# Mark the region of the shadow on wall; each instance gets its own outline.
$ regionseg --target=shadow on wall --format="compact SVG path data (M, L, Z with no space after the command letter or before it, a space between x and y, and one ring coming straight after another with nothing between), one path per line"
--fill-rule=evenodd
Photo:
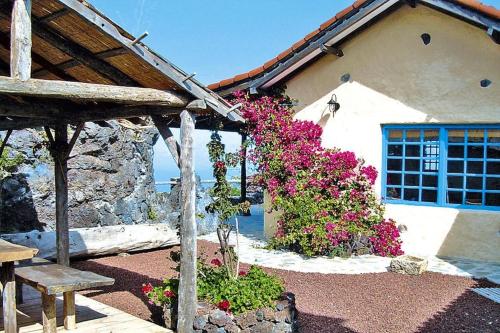
M42 231L46 225L39 221L38 215L34 204L32 191L27 180L27 175L23 173L19 173L8 177L0 181L0 233L25 232L33 230Z
M472 259L500 263L500 212L480 210L459 210L445 238L439 248L437 255L445 257L471 258ZM441 221L435 221L436 224Z

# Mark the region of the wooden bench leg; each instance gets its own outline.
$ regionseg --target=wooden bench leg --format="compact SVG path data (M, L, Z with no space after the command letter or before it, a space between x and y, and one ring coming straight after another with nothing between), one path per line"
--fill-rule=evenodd
M4 322L4 327L5 333L17 333L16 303L16 288L15 284L14 263L12 262L3 262L0 271L0 279L2 287L3 310Z
M56 316L56 295L49 295L42 293L42 308L43 330L44 333L56 333L57 329Z
M71 291L63 293L64 301L63 313L64 319L64 326L66 330L72 330L76 328L76 320L75 297L75 292Z

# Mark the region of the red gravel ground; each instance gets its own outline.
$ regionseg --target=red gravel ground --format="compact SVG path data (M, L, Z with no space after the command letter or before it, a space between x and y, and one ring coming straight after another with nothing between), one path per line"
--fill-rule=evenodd
M448 333L453 332L500 332L500 305L471 291L475 287L500 287L485 281L477 281L466 278L429 273L416 277L390 273L351 275L316 274L267 269L282 277L288 290L295 293L299 317L300 332L434 332ZM175 276L174 264L170 259L170 253L178 248L140 253L125 257L113 256L75 262L73 266L80 269L93 271L97 273L115 278L115 286L100 290L92 290L84 292L87 296L147 320L159 321L158 311L147 303L140 290L142 283L149 282L157 285L165 277ZM217 248L215 244L199 241L199 250L211 257Z

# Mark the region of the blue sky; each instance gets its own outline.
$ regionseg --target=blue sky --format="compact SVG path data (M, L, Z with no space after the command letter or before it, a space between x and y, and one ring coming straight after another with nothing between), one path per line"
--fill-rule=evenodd
M281 52L344 8L351 4L352 0L193 0L91 0L89 1L111 19L136 37L147 30L150 34L144 41L148 46L189 73L197 72L197 79L206 84L230 77L257 67ZM155 177L159 180L164 180L179 173L164 145L160 143L155 146ZM208 162L205 146L209 139L209 132L200 130L196 138L196 165L198 173L204 178L211 178L211 169ZM237 149L240 139L236 134L226 134L224 140L230 150ZM489 0L482 2L500 8L500 0Z

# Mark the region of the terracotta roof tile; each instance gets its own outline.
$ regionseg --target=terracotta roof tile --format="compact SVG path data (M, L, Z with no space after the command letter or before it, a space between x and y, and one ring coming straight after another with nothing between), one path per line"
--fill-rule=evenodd
M486 15L493 17L497 19L500 19L500 10L492 6L489 6L482 3L476 0L455 0L457 3L462 5L476 10Z
M248 72L249 76L254 76L259 74L263 72L264 70L263 66L259 66L261 67L258 67Z
M291 54L293 52L293 48L291 47L286 50L282 52L276 57L278 60L279 61Z
M241 74L229 79L223 80L217 83L210 84L208 87L211 89L217 89L252 77L260 74L291 54L307 42L317 36L321 32L337 21L343 18L352 11L357 9L370 0L357 0L351 5L336 14L336 15L320 25L320 28L315 30L308 34L302 39L295 43L293 46L282 52L276 57L266 62L265 64L246 73ZM492 6L487 6L476 0L452 0L461 5L470 8L483 14L492 17L496 19L500 19L500 10Z
M341 19L349 13L355 8L351 5L352 6L349 6L344 9L336 14L335 17L339 20Z
M248 78L249 77L249 73L245 73L241 74L234 76L234 81L240 81Z
M337 21L337 19L335 15L334 17L333 17L326 21L322 24L320 26L319 30L323 30L330 26L332 24Z
M352 6L354 8L358 8L364 4L367 0L358 0L354 2Z
M306 40L304 39L302 39L300 40L294 44L292 45L292 49L295 51L296 50L306 43Z
M320 31L320 29L317 29L313 31L305 36L304 39L307 41L311 39L317 35Z
M266 62L263 66L264 69L266 69L272 66L278 62L277 58L274 58Z
M211 90L215 90L219 88L220 86L221 88L221 86L220 82L216 82L216 83L209 84L207 87Z
M220 82L220 86L226 86L231 84L234 83L234 78L228 78L230 79L225 79L221 81Z

